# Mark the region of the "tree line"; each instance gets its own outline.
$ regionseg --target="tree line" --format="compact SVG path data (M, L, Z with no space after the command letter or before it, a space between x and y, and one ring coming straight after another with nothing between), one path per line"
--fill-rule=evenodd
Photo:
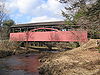
M69 25L80 25L82 29L87 30L88 31L88 35L90 35L87 37L92 38L99 38L100 40L100 0L57 0L61 3L67 4L66 5L66 8L65 6L66 11L62 11L62 15L66 18L65 23ZM67 5L68 3L69 5L68 7ZM68 13L69 10L70 13Z

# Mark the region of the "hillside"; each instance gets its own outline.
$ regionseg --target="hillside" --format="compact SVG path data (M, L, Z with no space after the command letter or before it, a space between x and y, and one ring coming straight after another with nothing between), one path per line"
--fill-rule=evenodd
M99 54L100 50L100 39L92 39L87 42L87 43L80 47L75 49L64 52L58 53L49 54L45 55L44 56L41 60L42 64L43 63L41 67L39 68L40 72L41 75L99 75L100 73L100 52Z

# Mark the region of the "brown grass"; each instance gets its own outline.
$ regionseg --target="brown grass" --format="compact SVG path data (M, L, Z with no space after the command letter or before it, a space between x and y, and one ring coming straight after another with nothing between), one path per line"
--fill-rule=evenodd
M18 47L18 43L14 41L6 40L1 40L0 43L0 50L14 50Z
M68 51L54 54L49 54L51 55L45 56L45 57L41 59L42 64L43 63L41 67L39 68L40 70L40 74L43 75L99 75L100 73L100 53L98 53L98 49L97 51L96 47L100 47L100 45L96 42L98 42L98 40L94 40L92 39L81 47ZM100 39L99 40L100 42Z

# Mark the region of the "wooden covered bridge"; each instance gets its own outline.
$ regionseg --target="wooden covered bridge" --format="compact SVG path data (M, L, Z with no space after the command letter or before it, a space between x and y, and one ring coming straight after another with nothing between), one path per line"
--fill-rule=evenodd
M69 26L71 25L66 25L64 21L58 21L54 22L44 22L36 23L22 24L18 24L11 27L10 40L17 41L22 41L27 42L25 41L32 42L40 42L38 43L43 42L86 42L87 40L87 32L85 31L81 31L79 30L80 26L78 25L73 25Z

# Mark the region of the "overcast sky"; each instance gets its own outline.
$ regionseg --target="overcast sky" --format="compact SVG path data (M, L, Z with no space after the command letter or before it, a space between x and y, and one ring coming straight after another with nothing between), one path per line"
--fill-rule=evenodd
M10 18L12 19L17 23L26 23L41 22L55 21L59 21L64 20L64 19L61 14L61 9L64 9L64 5L63 5L56 0L7 0L7 6L9 13Z

